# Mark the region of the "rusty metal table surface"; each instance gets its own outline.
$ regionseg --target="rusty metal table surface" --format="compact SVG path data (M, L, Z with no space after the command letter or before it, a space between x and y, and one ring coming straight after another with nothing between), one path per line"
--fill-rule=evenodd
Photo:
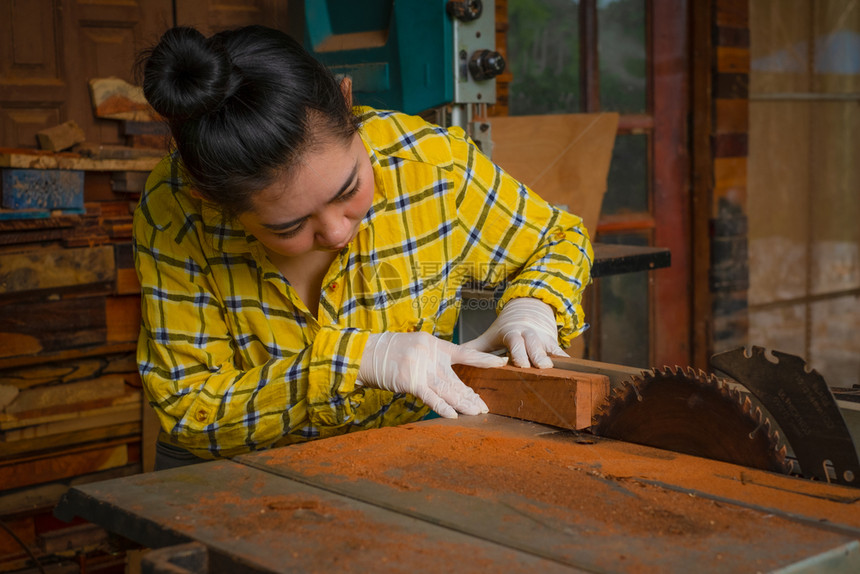
M609 441L503 417L488 415L450 420L441 419L343 436L204 464L74 487L58 506L59 516L78 515L148 547L159 547L192 540L202 542L218 555L261 571L422 571L673 572L765 572L786 566L819 568L824 564L848 572L860 562L860 492L633 445Z

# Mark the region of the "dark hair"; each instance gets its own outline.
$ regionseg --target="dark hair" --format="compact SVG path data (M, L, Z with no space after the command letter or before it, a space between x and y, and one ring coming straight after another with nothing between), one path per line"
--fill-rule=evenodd
M141 55L138 61L138 73L142 69L144 94L153 109L167 120L185 171L193 186L207 199L216 203L228 214L235 215L251 209L251 195L272 183L277 175L290 168L305 153L325 137L349 139L357 129L356 120L336 78L287 34L261 25L220 32L207 38L194 28L177 27L167 30L155 47Z

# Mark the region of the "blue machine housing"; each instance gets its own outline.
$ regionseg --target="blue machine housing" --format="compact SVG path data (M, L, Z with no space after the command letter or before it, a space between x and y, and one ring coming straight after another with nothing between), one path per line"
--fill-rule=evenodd
M305 0L305 47L334 73L351 76L357 104L368 105L382 109L391 109L413 114L450 103L454 95L453 22L446 12L446 0L362 0Z

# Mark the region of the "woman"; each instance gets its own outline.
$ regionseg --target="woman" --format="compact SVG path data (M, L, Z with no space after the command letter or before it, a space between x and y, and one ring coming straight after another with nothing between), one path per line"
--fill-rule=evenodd
M420 420L432 410L444 417L487 412L485 403L456 377L450 365L501 366L508 360L488 352L506 348L514 365L545 367L582 328L581 291L589 281L592 251L582 220L548 205L482 155L459 128L442 129L413 116L352 107L349 80L339 82L286 34L263 27L249 27L205 37L192 28L171 28L143 61L144 92L152 107L169 122L176 150L152 172L134 219L136 262L143 295L143 323L137 355L146 393L163 427L158 446L159 468L359 430ZM497 319L482 337L460 346L449 343L457 320L460 288L471 281L505 286Z

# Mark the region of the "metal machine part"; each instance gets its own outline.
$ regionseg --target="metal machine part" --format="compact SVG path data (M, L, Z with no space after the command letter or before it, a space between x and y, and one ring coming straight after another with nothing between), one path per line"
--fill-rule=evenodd
M713 375L691 369L671 368L645 371L614 389L608 403L598 412L592 432L596 435L775 472L788 473L791 465L786 461L786 449L766 415L746 397Z
M712 365L736 380L750 391L772 415L791 447L804 476L850 486L860 486L860 462L848 428L832 393L822 376L799 357L773 350L770 357L763 347L753 346L749 351L740 348L715 355L711 360Z
M496 87L493 78L504 71L505 65L504 59L495 49L495 10L493 1L466 0L462 2L449 2L449 14L451 4L463 7L455 13L463 12L469 16L466 20L459 16L452 18L454 55L453 69L455 74L453 105L478 103L489 104L496 103ZM464 123L459 123L463 128L468 126Z
M471 21L476 19L481 16L483 9L483 4L482 0L449 0L446 5L446 10L448 14L462 21Z
M504 58L498 52L484 49L474 52L471 57L469 63L469 70L473 78L478 81L491 79L504 72L506 65Z

